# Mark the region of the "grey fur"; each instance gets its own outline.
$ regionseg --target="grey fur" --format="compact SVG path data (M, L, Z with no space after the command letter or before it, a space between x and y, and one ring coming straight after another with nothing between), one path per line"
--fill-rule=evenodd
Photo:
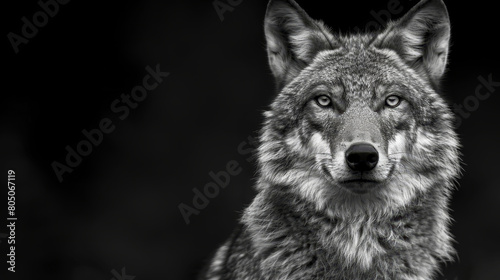
M258 193L252 204L245 210L239 227L228 241L217 251L203 279L432 279L438 270L440 262L452 260L453 251L449 229L448 199L459 172L458 140L452 128L453 115L437 91L445 67L449 41L449 22L446 8L441 0L423 0L401 19L379 33L335 36L321 23L313 20L293 1L270 1L266 17L266 35L271 68L277 82L279 94L265 115L266 119L260 136ZM348 146L357 142L366 142L374 145L380 154L380 164L372 171L359 174L349 170L344 162L344 153ZM374 180L367 193L352 192L346 180L355 176ZM327 95L335 105L330 108L321 108L314 100L319 95ZM389 95L397 95L402 99L401 106L388 108L383 101ZM366 188L365 183L359 183L359 187Z

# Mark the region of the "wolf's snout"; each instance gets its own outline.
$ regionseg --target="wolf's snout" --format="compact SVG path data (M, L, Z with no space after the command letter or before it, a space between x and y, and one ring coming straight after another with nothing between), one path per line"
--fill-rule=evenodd
M346 161L348 165L352 170L357 171L368 171L373 169L377 165L379 157L378 152L374 146L369 144L363 143L358 144L354 144L349 147L345 154Z

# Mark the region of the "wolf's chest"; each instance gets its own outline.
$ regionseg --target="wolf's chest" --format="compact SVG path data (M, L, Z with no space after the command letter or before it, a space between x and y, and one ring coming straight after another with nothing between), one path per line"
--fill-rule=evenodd
M333 252L337 257L340 262L347 266L354 266L358 267L362 270L368 270L372 265L375 258L386 253L386 248L381 244L381 240L385 240L392 235L389 227L385 227L366 220L348 220L340 222L336 226L324 225L324 231L320 237L321 245Z

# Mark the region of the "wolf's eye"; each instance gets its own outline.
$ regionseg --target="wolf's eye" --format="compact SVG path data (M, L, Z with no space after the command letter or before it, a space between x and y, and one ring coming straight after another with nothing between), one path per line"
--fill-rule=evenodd
M402 100L399 96L393 95L389 96L388 96L385 101L386 106L391 107L389 108L394 108L400 105L400 104Z
M328 107L332 105L332 101L331 100L328 96L324 95L319 95L321 96L316 97L316 101L319 106L324 107Z

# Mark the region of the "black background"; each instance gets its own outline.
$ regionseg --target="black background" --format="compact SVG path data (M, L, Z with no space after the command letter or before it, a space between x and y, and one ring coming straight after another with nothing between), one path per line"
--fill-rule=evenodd
M267 2L245 0L231 12L226 12L222 22L210 1L73 1L61 6L58 14L15 54L7 36L8 32L21 33L22 17L31 18L40 8L36 1L5 1L2 8L5 59L3 75L0 146L1 170L6 186L8 169L15 169L17 181L16 275L6 271L7 239L0 239L1 274L13 279L113 279L112 270L126 269L126 274L136 276L136 280L161 279L192 279L207 257L229 234L242 210L252 200L255 165L248 155L238 154L238 146L259 129L263 111L273 98L274 86L267 63L262 23ZM500 187L498 175L500 170L499 123L500 87L487 100L483 100L458 129L463 146L464 173L451 205L454 221L452 228L458 251L457 262L447 265L439 279L500 279ZM449 69L443 88L450 104L462 104L466 98L474 95L478 77L492 75L493 80L500 81L498 30L498 10L488 1L447 2L452 22L452 46ZM375 18L369 12L387 10L388 0L366 1L298 1L313 18L323 19L334 31L348 32L364 26ZM97 128L100 120L107 117L117 126L72 173L66 173L61 184L50 167L53 161L64 163L67 145L74 147L85 138L80 131ZM209 172L223 171L230 160L237 161L242 170L218 196L186 225L178 209L181 202L192 206L193 188L201 189L210 181ZM122 121L110 109L111 102L141 83L148 65L157 66L171 75ZM5 222L7 189L2 187L2 217ZM418 1L400 0L405 12ZM0 234L8 230L1 225Z

